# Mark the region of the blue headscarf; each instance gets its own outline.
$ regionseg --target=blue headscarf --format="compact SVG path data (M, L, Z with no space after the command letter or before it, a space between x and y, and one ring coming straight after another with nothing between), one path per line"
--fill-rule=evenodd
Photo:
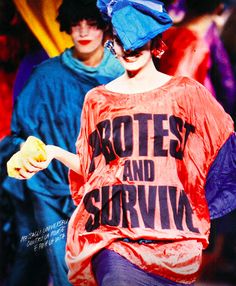
M125 50L134 50L143 46L150 40L159 34L160 34L166 30L172 25L172 21L165 9L162 2L153 0L97 0L97 6L101 12L105 20L110 21L112 25L114 30L121 42Z

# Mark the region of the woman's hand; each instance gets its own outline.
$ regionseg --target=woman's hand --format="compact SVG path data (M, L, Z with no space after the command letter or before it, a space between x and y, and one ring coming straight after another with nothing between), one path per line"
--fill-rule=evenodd
M29 179L34 175L40 171L46 169L53 159L54 159L55 155L55 149L56 147L52 145L46 145L47 159L46 161L39 162L32 158L22 158L22 166L19 170L19 175L18 179Z
M59 147L52 145L46 145L45 147L47 156L45 156L46 160L42 161L38 161L33 158L33 152L32 155L24 156L23 157L19 150L14 156L16 158L12 158L8 162L8 175L15 178L23 180L26 179L30 179L34 175L40 171L46 169L50 163L53 159L57 159L59 161L67 167L80 174L81 169L79 156L73 153L67 151Z

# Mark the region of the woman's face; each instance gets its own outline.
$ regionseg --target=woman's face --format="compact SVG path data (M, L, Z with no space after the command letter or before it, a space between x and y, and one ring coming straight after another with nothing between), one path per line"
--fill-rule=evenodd
M151 45L151 42L149 42L142 47L133 51L124 51L119 39L116 36L114 39L114 49L117 57L126 70L131 72L140 70L145 67L150 60L152 61L152 57L150 49Z
M90 54L94 52L98 49L102 47L103 47L103 30L99 29L97 25L96 21L88 20L80 20L76 26L72 26L71 31L71 35L76 51L80 54Z

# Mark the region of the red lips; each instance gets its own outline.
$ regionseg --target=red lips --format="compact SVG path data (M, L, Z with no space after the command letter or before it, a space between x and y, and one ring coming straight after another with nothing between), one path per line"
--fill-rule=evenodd
M90 40L79 40L78 43L82 45L87 45L92 41Z

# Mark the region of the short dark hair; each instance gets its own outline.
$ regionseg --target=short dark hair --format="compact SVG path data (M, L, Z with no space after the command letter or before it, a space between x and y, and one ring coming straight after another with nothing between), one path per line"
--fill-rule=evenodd
M160 2L163 2L165 8L168 9L169 6L174 3L174 0L163 0Z
M106 29L107 25L104 20L103 20L99 10L96 5L96 0L63 0L63 1L58 10L58 15L56 19L59 22L60 26L60 31L64 31L69 34L71 33L71 27L76 25L80 20L87 19L91 20L96 21L97 25L98 28L104 30Z
M224 1L220 0L189 0L185 1L186 5L185 3L187 9L189 12L193 12L199 15L205 14L206 13L210 13L214 12L214 10Z

